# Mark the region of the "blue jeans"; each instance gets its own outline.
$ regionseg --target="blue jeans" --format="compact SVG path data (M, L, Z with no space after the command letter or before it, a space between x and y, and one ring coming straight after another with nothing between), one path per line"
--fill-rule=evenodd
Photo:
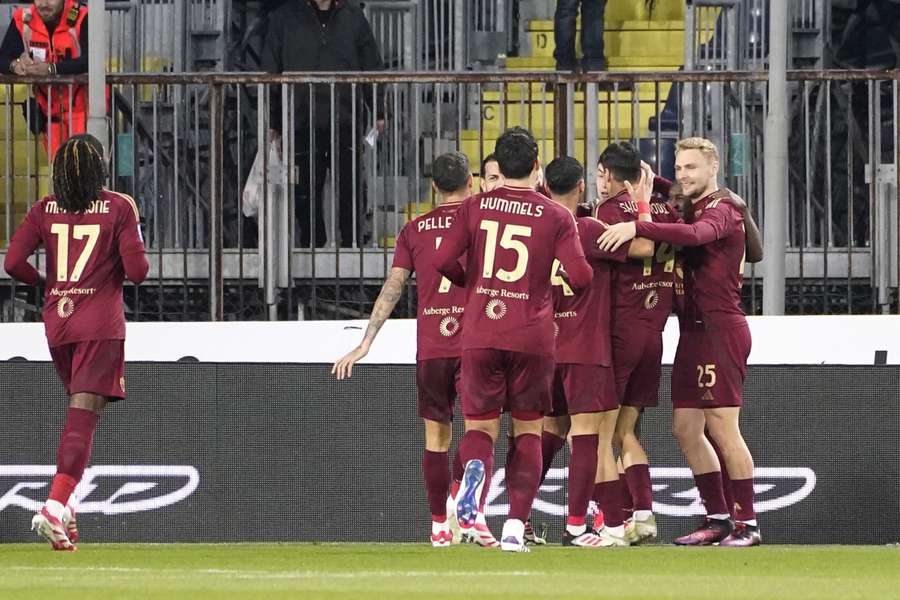
M581 41L583 57L582 66L585 71L593 71L606 70L606 63L603 38L604 14L607 0L558 0L554 18L554 30L555 46L554 55L557 70L573 70L577 65L575 49L576 19L579 5L581 5L582 19L582 36Z

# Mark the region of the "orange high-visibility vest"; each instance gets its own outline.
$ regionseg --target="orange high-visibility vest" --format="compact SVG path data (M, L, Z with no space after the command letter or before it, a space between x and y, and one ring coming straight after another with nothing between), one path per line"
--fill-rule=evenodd
M81 28L88 9L77 0L66 0L57 27L51 34L42 20L34 5L17 8L14 12L13 20L22 38L25 49L34 59L53 64L65 59L75 59L81 56L82 52L79 41ZM69 118L86 121L88 108L87 87L83 85L72 85L71 111L73 115L68 115L70 108L70 89L69 85L57 86L35 85L34 90L35 97L42 111L53 121Z

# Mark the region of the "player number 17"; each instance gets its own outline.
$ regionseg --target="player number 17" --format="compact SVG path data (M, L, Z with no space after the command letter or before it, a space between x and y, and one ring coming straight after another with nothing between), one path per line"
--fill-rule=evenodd
M90 225L73 225L72 230L72 238L80 240L87 237L87 241L78 259L75 264L71 274L68 274L69 224L56 223L51 226L51 233L57 237L57 258L56 279L59 283L69 281L74 282L78 281L96 245L100 231L100 225L96 224Z

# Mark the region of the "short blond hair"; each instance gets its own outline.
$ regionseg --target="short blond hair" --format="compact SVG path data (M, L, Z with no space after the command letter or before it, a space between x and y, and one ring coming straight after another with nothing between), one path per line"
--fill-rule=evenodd
M676 144L675 152L676 156L680 152L686 150L697 150L706 157L709 161L719 161L719 154L716 145L711 141L705 138L699 137L691 137L679 140Z

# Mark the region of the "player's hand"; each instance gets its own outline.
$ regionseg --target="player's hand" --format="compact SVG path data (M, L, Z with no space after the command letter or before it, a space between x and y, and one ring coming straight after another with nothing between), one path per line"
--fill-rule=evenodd
M337 380L341 380L351 377L353 365L368 354L368 348L361 345L356 348L334 363L331 373L335 376Z
M621 223L613 224L602 234L598 240L599 249L605 252L614 252L625 243L635 238L636 234L636 226L634 221Z
M649 180L650 183L648 188L648 175L647 171L642 170L640 178L637 187L633 186L627 179L624 184L629 195L633 201L638 202L644 201L649 203L652 190L652 176Z

